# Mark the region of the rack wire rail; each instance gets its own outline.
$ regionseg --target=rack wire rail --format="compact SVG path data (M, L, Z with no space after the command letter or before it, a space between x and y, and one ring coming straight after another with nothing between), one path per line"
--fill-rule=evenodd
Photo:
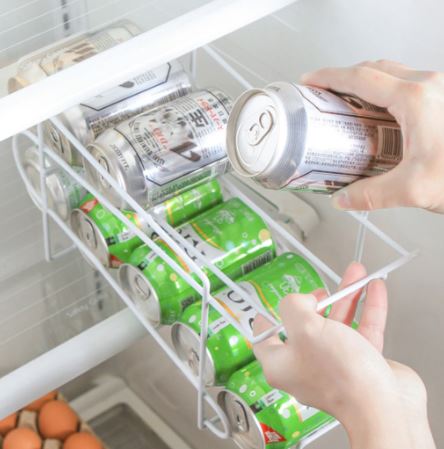
M41 210L43 227L45 256L47 261L54 261L73 250L78 248L95 268L99 271L117 293L144 328L156 341L175 365L196 389L198 397L197 416L198 429L206 428L221 438L229 438L231 434L228 419L205 385L202 373L206 362L206 344L208 325L208 311L211 304L225 319L254 344L263 340L284 329L276 319L254 302L242 288L230 279L200 253L168 224L145 210L128 195L57 118L51 118L53 125L68 138L86 160L90 163L121 197L187 264L197 276L201 283L197 282L175 262L152 240L133 224L94 187L44 144L42 125L37 125L37 134L30 131L25 131L13 137L13 152L21 176L33 200ZM201 334L199 359L199 375L197 379L140 311L109 272L70 228L54 211L49 208L45 180L51 170L45 167L45 157L66 172L75 180L90 192L152 250L168 264L198 292L202 298ZM386 278L388 274L410 261L418 253L408 251L368 220L368 215L350 212L350 216L359 223L355 252L356 259L361 259L363 253L365 233L369 231L397 253L396 259L373 272L363 279L339 291L320 302L317 308L320 310L338 301L347 295L365 286L373 279ZM266 316L274 324L273 328L255 337L241 328L238 322L232 318L211 294L209 281L203 270L203 266L214 274L226 285L230 287L255 309ZM253 202L243 191L241 182L232 177L225 186L233 196L237 196L262 217L272 230L274 235L278 236L309 260L313 265L336 285L340 283L340 276L302 243L292 236L287 230ZM33 188L20 164L19 141L24 136L38 147L40 168L40 196ZM252 88L251 84L216 50L210 46L206 46L199 50L204 52L229 75L244 88ZM62 229L72 242L72 245L55 253L52 251L50 219ZM338 421L333 421L307 437L298 444L298 448L303 448L338 425ZM196 49L190 56L191 66L190 71L194 76L197 72L196 61ZM205 411L205 403L213 410L213 416L207 417ZM192 260L187 254L192 254L196 261Z

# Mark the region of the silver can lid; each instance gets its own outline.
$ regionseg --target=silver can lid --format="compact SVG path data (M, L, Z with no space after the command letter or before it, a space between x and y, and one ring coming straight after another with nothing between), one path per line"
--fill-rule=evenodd
M223 390L218 395L218 402L225 413L228 419L231 429L233 439L238 446L243 449L265 449L265 442L260 424L254 413L245 401L236 394L228 390Z
M118 133L113 130L108 130L99 137L95 144L91 144L88 148L91 154L94 158L111 176L118 184L121 190L125 191L137 201L142 207L146 206L147 200L147 196L145 180L142 166L134 150L130 147L128 142ZM130 207L103 176L84 158L84 165L87 179L114 205L121 209L132 209Z
M27 148L23 155L22 164L24 170L27 175L28 179L38 195L42 194L41 193L40 174L39 151L36 147L32 146L32 147ZM48 169L51 165L50 162L46 156L45 158L45 164Z
M171 326L171 337L174 348L179 358L187 364L193 374L197 377L199 373L200 353L200 335L184 323L176 322ZM210 351L206 347L206 361L203 375L205 384L210 386L215 384L215 368L213 359Z
M47 191L47 198L49 207L55 211L64 221L68 220L71 210L70 211L69 201L67 197L67 193L65 189L59 174L53 173L48 176L46 181Z
M161 322L161 311L158 297L156 292L149 281L144 275L142 271L135 267L129 264L124 264L119 268L118 275L119 281L121 286L128 295L132 301L147 320L155 327L159 326Z
M301 96L294 84L283 82L279 82L268 85L263 89L252 89L247 91L237 99L230 115L227 127L227 155L235 171L243 177L253 177L267 188L278 189L284 187L295 174L302 156L306 135L306 113Z
M69 164L75 166L82 166L82 161L83 159L78 151L71 143L65 135L49 121L45 121L44 124L44 134L46 143L65 161ZM63 120L66 127L72 131L70 123ZM62 120L63 119L63 115L61 115Z
M282 132L282 126L275 102L265 90L255 89L246 92L237 99L230 115L227 127L227 148L228 156L235 170L244 176L253 177L264 173L273 161L274 157L274 150L285 136Z
M72 229L75 233L88 247L105 267L110 267L110 258L107 244L104 237L94 221L85 213L79 209L74 209L71 213L70 220Z

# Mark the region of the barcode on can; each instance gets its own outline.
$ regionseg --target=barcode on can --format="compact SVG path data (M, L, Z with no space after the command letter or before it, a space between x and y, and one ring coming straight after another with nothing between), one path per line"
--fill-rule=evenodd
M398 128L392 127L380 126L378 131L378 157L382 159L395 160L400 160L402 157L402 148L403 144L401 130Z
M252 260L246 263L242 266L242 274L246 274L261 266L270 261L273 259L273 251L268 251L263 254Z

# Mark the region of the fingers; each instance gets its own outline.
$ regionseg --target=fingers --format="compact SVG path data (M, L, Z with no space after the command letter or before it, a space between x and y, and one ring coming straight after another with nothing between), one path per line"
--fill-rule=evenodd
M305 74L301 77L301 82L305 84L309 84L343 93L347 93L355 95L364 100L379 106L387 108L393 104L399 94L400 84L405 82L390 74L374 68L360 65L346 68L326 68L313 72Z
M277 348L285 344L280 340L279 336L275 334L266 339L259 343L256 343L253 348L255 356L263 363L268 359L269 355ZM259 314L258 314L254 320L253 325L253 333L255 337L270 329L273 327L273 324L269 322L266 318Z
M376 280L369 283L367 290L367 294L362 313L358 330L378 351L382 352L384 341L384 332L386 323L388 307L387 296L387 292L385 284L382 280Z
M355 210L368 211L376 209L405 206L413 205L406 186L409 181L405 176L403 170L399 166L386 173L357 181L342 189L333 195L332 199L332 203L334 207L340 210Z
M279 313L287 333L289 339L295 338L296 339L303 334L311 334L321 329L325 319L319 315L317 311L317 304L318 302L315 296L311 295L295 294L287 295L280 303L279 308Z
M357 65L360 66L369 67L386 73L391 75L405 80L409 80L416 71L413 69L401 63L389 60L380 60L376 61L366 61Z
M356 310L357 305L363 289L359 289L359 290L345 297L334 304L330 313L329 318L343 323L349 325L352 323ZM359 280L364 278L367 274L365 267L361 263L354 262L348 266L344 274L343 279L339 287L340 290L350 285Z
M318 303L329 296L326 290L324 289L317 289L311 292L311 294L315 297ZM319 314L322 315L324 314L327 308L327 307L324 308L318 311Z

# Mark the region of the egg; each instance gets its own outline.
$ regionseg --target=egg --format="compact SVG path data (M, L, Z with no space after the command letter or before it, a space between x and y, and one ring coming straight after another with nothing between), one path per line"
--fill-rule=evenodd
M7 434L3 442L2 449L41 449L42 445L42 441L38 434L34 431L28 428L16 428Z
M56 398L57 393L56 391L52 391L43 396L29 404L24 408L27 410L32 411L36 411L40 410L43 405L47 402Z
M89 433L85 432L80 432L70 435L66 440L63 446L63 449L103 449L101 442L93 435Z
M63 440L76 431L79 424L78 418L74 411L65 402L57 400L53 400L44 404L40 411L38 418L38 426L41 434L46 438L53 438Z
M4 435L14 428L16 427L17 419L17 413L13 413L2 420L0 420L0 435Z

